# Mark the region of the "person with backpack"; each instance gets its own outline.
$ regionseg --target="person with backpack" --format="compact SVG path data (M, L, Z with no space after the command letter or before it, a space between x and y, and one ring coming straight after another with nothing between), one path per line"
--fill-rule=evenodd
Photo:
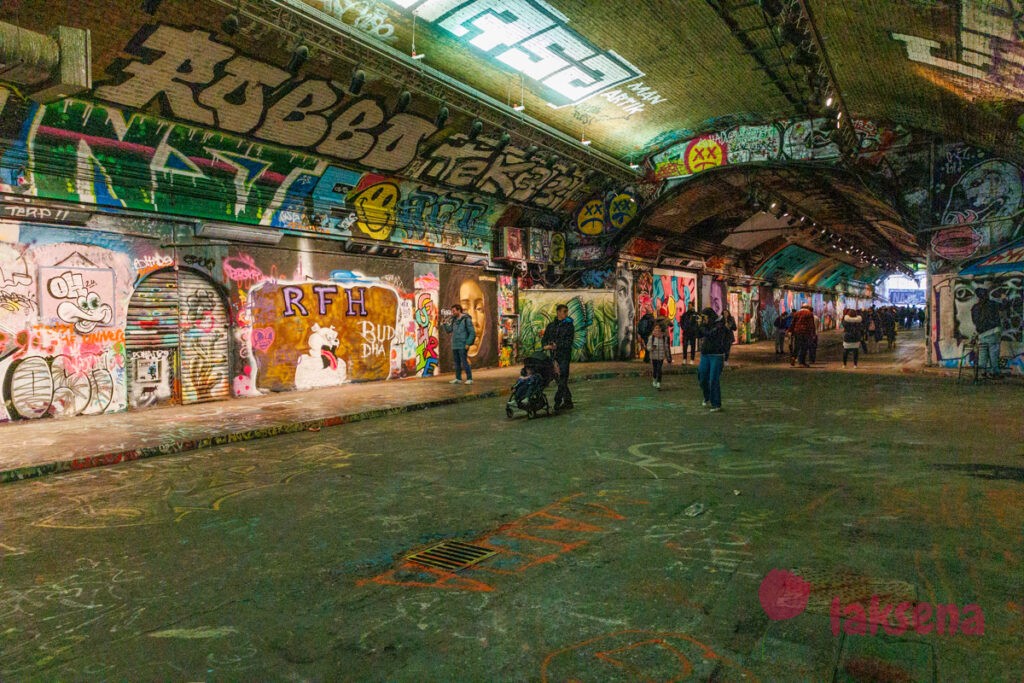
M655 326L655 318L653 313L649 312L642 316L637 325L637 333L642 343L643 353L642 358L645 362L649 360L648 341L652 333Z
M468 350L473 344L476 338L476 333L471 316L464 313L461 305L455 304L451 305L452 318L447 322L443 323L443 328L453 336L451 342L456 378L450 381L451 384L462 384L462 370L465 369L466 375L465 384L469 385L473 384L471 367L468 358Z
M798 361L801 367L809 368L808 357L812 340L816 333L813 311L810 303L804 303L799 310L794 313L790 330L794 343L794 349L790 358L790 365L795 366Z
M692 364L695 360L697 344L697 340L699 336L699 317L694 309L687 309L680 317L679 321L683 339L682 338L683 358L684 364ZM690 355L687 361L687 354L688 350Z
M726 326L723 319L719 317L715 311L709 307L704 309L700 318L700 325L699 330L702 338L701 357L698 373L698 381L702 391L703 399L702 405L706 407L710 406L712 412L718 412L722 410L721 389L720 380L724 365L724 358L727 347L727 339L732 333Z

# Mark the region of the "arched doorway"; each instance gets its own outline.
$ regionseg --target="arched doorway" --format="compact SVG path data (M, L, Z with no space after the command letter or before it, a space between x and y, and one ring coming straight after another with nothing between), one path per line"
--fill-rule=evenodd
M128 370L129 406L136 408L168 403L188 404L230 398L229 341L230 337L228 309L215 284L200 274L185 268L157 270L140 282L130 300L125 334Z

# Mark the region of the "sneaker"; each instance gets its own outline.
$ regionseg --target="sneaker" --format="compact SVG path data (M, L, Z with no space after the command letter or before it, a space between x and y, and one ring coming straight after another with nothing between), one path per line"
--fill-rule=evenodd
M468 379L463 383L467 385L471 385L473 384L473 380L472 379Z
M701 403L702 407L707 407L710 405L709 401L705 400Z
M660 389L661 387L661 383L659 382L655 382L654 384L655 388Z
M652 383L652 387L658 388L658 382L655 380L653 380Z
M795 367L796 363L796 359L791 357L790 362L791 367Z
M710 411L708 412L721 412L723 408L719 407L712 407Z
M454 379L448 382L451 384L461 384L462 382L462 380L458 379Z

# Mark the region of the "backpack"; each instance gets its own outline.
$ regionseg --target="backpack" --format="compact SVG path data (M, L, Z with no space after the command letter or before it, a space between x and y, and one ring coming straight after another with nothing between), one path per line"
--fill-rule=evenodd
M637 333L645 342L650 336L653 331L655 323L655 318L651 313L647 313L640 320L637 327Z

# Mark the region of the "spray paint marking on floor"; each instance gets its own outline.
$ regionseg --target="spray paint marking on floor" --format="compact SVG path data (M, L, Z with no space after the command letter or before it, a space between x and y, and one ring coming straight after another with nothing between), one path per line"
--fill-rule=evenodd
M360 586L372 584L478 592L495 591L494 577L512 577L544 564L549 563L588 544L598 535L616 530L615 523L626 519L625 515L610 507L611 500L597 496L600 502L588 500L585 494L580 493L563 498L537 511L524 516L470 542L496 551L497 555L483 564L474 566L458 574L405 561L395 568L377 576L356 582ZM645 501L621 501L641 505Z

